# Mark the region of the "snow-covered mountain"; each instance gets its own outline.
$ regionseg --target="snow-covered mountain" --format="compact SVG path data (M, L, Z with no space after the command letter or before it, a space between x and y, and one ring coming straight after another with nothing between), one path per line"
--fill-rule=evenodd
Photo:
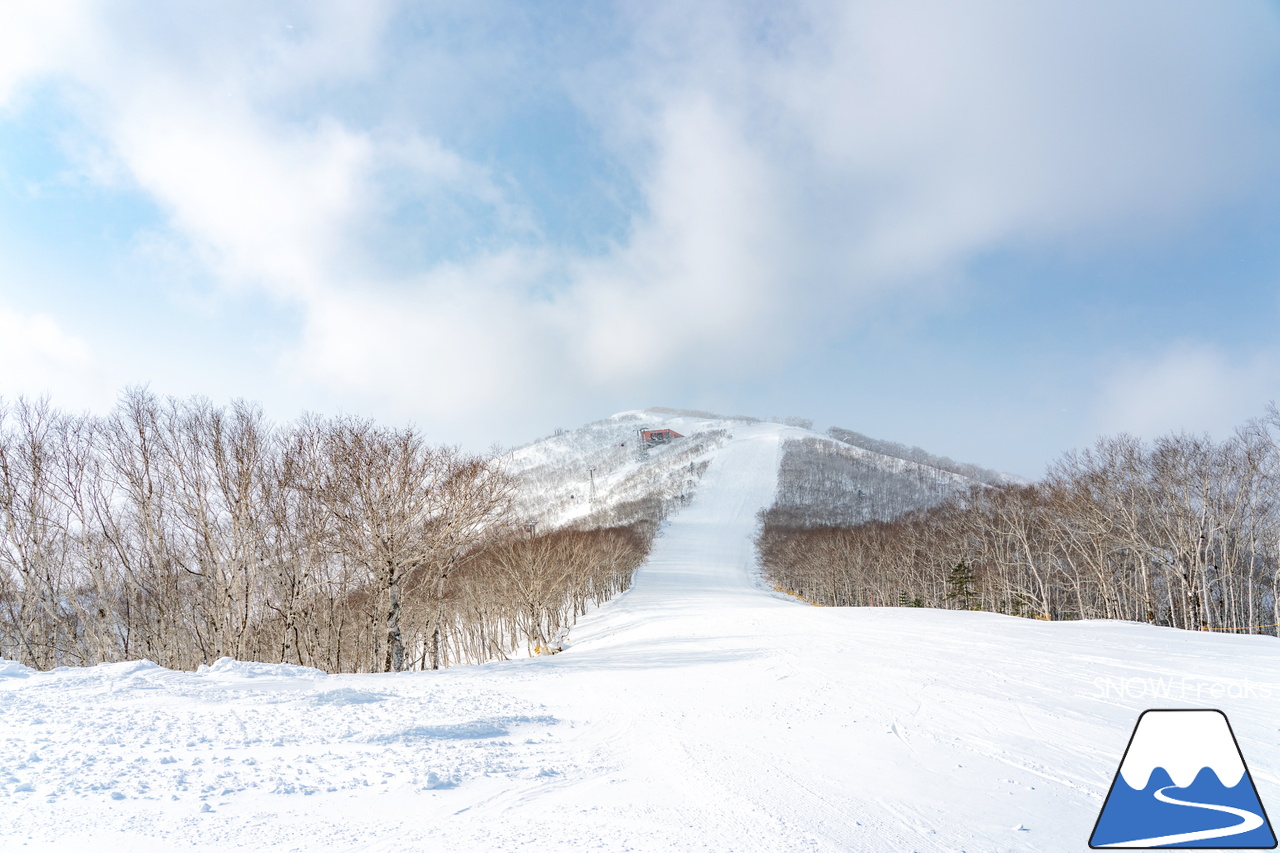
M741 419L689 416L665 408L622 412L570 431L564 431L510 451L503 460L508 472L517 477L521 485L518 511L521 518L551 528L588 520L601 524L632 521L635 514L655 508L639 505L654 501L661 516L688 501L715 451L724 444ZM639 435L643 429L671 429L683 436L667 442L647 445Z
M1263 802L1280 800L1275 638L1180 631L1122 622L1044 622L989 613L903 608L814 608L760 586L752 542L758 512L772 503L786 441L814 435L797 427L647 411L583 429L599 435L588 454L566 434L513 453L513 464L537 472L561 495L578 494L557 458L598 461L597 502L643 494L649 465L658 483L706 463L692 496L672 514L630 590L580 620L561 654L443 670L379 675L330 675L299 667L221 662L198 672L174 672L143 661L39 673L0 661L0 848L49 851L304 850L793 851L1037 851L1083 851L1139 713L1150 707L1219 708L1229 715ZM675 443L641 459L610 447L643 424L704 436L687 459ZM548 503L546 517L561 522L587 513L575 499ZM1216 748L1205 760L1226 769Z
M768 465L780 469L779 497L790 510L819 515L828 523L847 523L890 518L907 510L931 506L957 491L1012 479L971 465L962 465L888 442L878 442L847 430L833 430L830 436L804 427L741 416L725 416L660 407L622 412L573 430L566 430L510 451L504 458L507 469L521 481L520 517L549 528L574 523L626 523L646 512L668 516L690 500L706 467L724 445L743 429L768 429L779 437L779 454ZM641 438L642 430L672 429L682 437L648 446Z

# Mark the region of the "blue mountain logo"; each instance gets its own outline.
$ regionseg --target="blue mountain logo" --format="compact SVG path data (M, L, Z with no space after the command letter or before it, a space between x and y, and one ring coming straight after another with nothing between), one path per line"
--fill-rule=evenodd
M1225 714L1216 710L1147 710L1140 716L1089 842L1090 848L1142 848L1274 849L1278 843Z

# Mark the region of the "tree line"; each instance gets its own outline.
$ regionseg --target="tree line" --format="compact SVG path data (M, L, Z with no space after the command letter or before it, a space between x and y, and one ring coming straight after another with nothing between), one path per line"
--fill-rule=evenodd
M828 526L851 526L874 520L889 521L910 511L938 505L949 496L968 490L975 481L958 474L927 464L865 451L838 441L811 436L786 441L779 465L775 500L768 517L771 524L784 527L810 527L817 523Z
M62 413L43 401L0 402L0 656L40 668L146 658L171 668L189 669L222 657L306 665L337 672L430 668L552 650L576 616L625 588L649 548L654 526L642 521L609 529L553 531L534 537L512 517L517 484L496 459L429 444L416 428L389 428L361 418L305 416L290 424L272 425L257 406L241 401L221 408L199 398L161 400L144 389L129 389L108 416Z
M858 432L837 427L830 427L826 434L843 443L882 455L954 474L991 485L1002 485L1009 479L998 472L968 463L959 463L947 457L933 455L921 448L890 441L875 439Z
M1051 465L1045 479L1032 485L976 485L932 507L913 510L894 519L848 525L833 522L820 506L799 514L793 506L776 506L764 512L757 542L763 569L773 583L818 604L844 606L917 606L985 610L1051 620L1093 618L1129 620L1188 629L1275 634L1280 613L1280 415L1273 406L1266 418L1251 421L1224 442L1186 434L1168 435L1148 443L1126 435L1102 438L1090 449L1066 454Z

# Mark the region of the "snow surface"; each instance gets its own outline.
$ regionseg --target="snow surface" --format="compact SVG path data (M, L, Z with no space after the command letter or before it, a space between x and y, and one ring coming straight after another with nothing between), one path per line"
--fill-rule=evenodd
M784 426L735 424L687 508L669 522L632 590L580 621L561 655L424 673L331 676L306 668L220 661L195 673L168 671L144 661L41 673L0 661L0 849L150 851L186 850L1010 851L1083 850L1140 711L1155 707L1220 708L1228 714L1263 801L1280 809L1280 647L1273 638L1191 633L1126 623L1046 623L990 614L902 608L814 608L760 587L751 567L755 513L771 501Z

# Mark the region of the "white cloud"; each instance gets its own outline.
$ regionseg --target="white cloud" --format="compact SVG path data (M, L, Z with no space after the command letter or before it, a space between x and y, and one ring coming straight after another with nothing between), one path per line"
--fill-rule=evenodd
M0 108L10 107L25 94L21 87L42 75L60 68L77 46L89 40L89 22L86 15L87 5L73 2L57 3L44 3L37 0L13 0L4 6L4 26L0 28Z
M1062 3L813 2L786 5L652 3L629 7L631 51L585 68L568 63L547 79L564 81L642 194L624 237L601 255L538 243L538 211L514 203L502 161L446 145L448 116L420 116L416 128L384 103L334 108L338 88L383 87L393 8L390 4L212 4L177 8L88 4L64 15L41 3L18 4L21 36L0 37L0 103L32 79L54 80L96 138L83 146L87 180L128 179L165 210L174 239L223 286L260 288L300 307L302 333L280 364L284 377L381 396L407 411L466 418L621 384L638 393L676 372L693 370L707 382L741 378L762 364L814 344L826 332L873 321L875 299L919 297L976 256L1014 242L1115 241L1203 214L1259 173L1272 138L1251 88L1275 69L1276 17L1263 4ZM460 245L459 256L405 270L385 262L433 227ZM456 57L449 78L397 81L398 87L464 87L485 72ZM401 227L402 207L419 209L420 229ZM487 103L494 93L476 89L457 99Z
M788 230L777 203L776 176L756 148L743 138L736 120L708 98L703 96L670 102L657 122L660 157L645 185L649 214L635 223L629 242L605 258L577 264L574 269L578 290L570 306L578 333L576 352L593 378L605 382L661 370L695 359L701 367L723 372L728 363L771 348L768 338L784 295L785 270L779 269L778 242Z
M82 407L100 407L111 399L113 392L103 393L103 384L90 347L84 340L63 330L53 318L44 314L26 315L0 305L0 386L4 396L10 398L21 395L33 398L48 394L56 398L61 405L71 408Z
M1249 103L1249 92L1275 68L1280 32L1274 12L1260 4L1236 6L1230 17L1211 5L1155 3L1034 4L997 2L948 4L909 0L903 2L813 4L815 28L792 60L771 68L765 83L799 146L811 148L812 179L835 186L851 229L849 261L869 280L919 275L1013 239L1046 241L1086 232L1098 240L1119 227L1121 240L1154 219L1162 225L1199 213L1237 191L1268 161L1259 141L1275 135L1259 102Z
M1222 439L1250 418L1263 416L1267 403L1280 398L1280 353L1259 351L1245 357L1232 357L1218 348L1201 342L1182 341L1154 357L1119 365L1103 383L1097 405L1096 422L1098 431L1105 434L1125 432L1150 439L1171 432L1207 432Z

